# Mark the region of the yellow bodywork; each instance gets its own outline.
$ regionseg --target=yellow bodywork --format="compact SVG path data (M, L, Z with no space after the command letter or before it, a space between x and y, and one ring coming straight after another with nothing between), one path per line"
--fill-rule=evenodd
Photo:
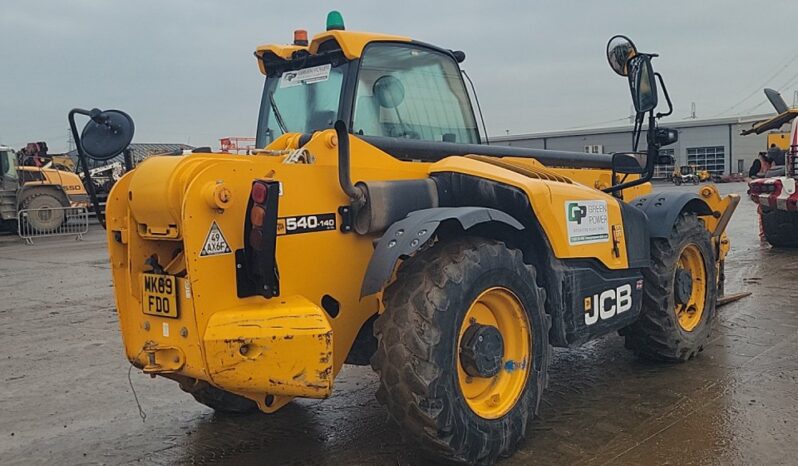
M360 289L378 234L362 235L334 230L276 236L276 255L280 284L280 296L268 299L261 296L238 297L235 252L244 247L244 226L253 179L272 179L280 182L278 217L331 214L342 224L338 208L350 202L338 183L338 142L334 129L314 133L302 147L310 153L309 163L284 163L286 152L300 148L300 134L283 134L265 149L248 156L203 153L147 159L117 182L109 195L106 209L108 238L115 294L126 355L131 362L148 373L181 379L196 379L256 401L263 411L273 412L294 397L326 398L332 393L334 378L341 368L363 323L381 311L380 294L360 298ZM524 191L557 259L593 258L610 270L629 268L620 207L615 197L600 191L612 185L610 170L545 166L533 159L508 157L452 156L433 163L401 161L354 136L350 136L351 174L353 181L420 179L445 171L483 177ZM566 203L585 200L605 200L611 240L593 244L570 244L566 224ZM410 41L406 37L330 30L315 36L308 46L265 46L257 48L256 55L271 53L284 60L303 48L314 54L326 40L335 39L348 59L358 58L367 44L374 41ZM144 276L156 263L163 273L177 277L177 318L144 313ZM709 231L724 229L731 198L721 199L710 185L701 194L718 216L705 216ZM651 192L648 182L622 192L626 201ZM320 305L327 294L339 303L339 312L333 317ZM202 254L210 237L216 237L218 254ZM716 245L722 257L729 248L724 236L718 233Z
M786 151L790 151L790 139L791 133L788 131L784 132L771 132L767 133L767 140L766 147L768 148L775 144L778 148Z
M262 58L265 53L270 52L283 59L290 59L293 53L302 50L307 51L312 54L316 54L320 45L329 40L335 40L340 46L342 51L347 59L351 60L359 58L368 44L374 42L411 42L409 37L375 33L351 31L333 30L317 34L307 46L291 45L282 45L268 44L257 47L255 53L258 58ZM266 69L262 60L258 60L259 67L262 74L266 75Z
M69 196L75 196L86 195L87 193L79 176L74 173L65 171L48 168L26 167L18 167L18 172L40 173L45 179L38 181L26 181L23 186L56 185L62 186L65 193ZM19 174L21 178L26 175Z
M67 199L72 207L84 206L88 205L88 196L82 181L78 175L74 173L55 169L24 166L17 169L21 179L33 179L38 178L40 174L44 178L37 181L28 181L24 182L23 187L47 186L56 186L62 188L67 197ZM32 174L27 176L20 172L27 172Z
M108 236L116 299L127 357L149 374L175 374L201 380L257 401L263 411L273 411L295 396L322 398L331 395L334 377L341 368L363 322L380 311L379 296L358 297L376 236L362 236L335 230L277 237L276 257L280 272L281 296L269 299L258 296L237 297L234 251L242 248L246 208L253 178L277 179L282 185L278 217L334 212L349 202L337 182L337 141L332 130L316 133L304 147L314 156L313 164L283 164L283 156L263 155L198 154L147 159L115 184L107 204ZM403 162L354 137L350 138L353 180L389 180L423 178L439 171L458 172L487 178L521 188L527 195L557 258L595 257L611 270L628 267L624 241L619 241L620 254L613 254L612 242L570 246L566 238L564 202L587 199L606 199L613 232L622 240L623 232L620 210L614 198L595 189L597 184L609 183L609 170L545 167L533 159L503 158L500 165L472 156L453 156L434 163ZM143 314L140 275L150 268L145 262L154 254L167 273L178 277L179 314L176 319ZM217 224L232 253L201 257L200 252L212 226ZM340 314L332 319L320 306L323 295L330 294L340 303ZM296 149L299 136L288 134L271 143L270 150ZM706 187L706 200L723 212L723 202L712 187ZM625 191L628 200L651 191L647 184ZM707 226L712 230L722 219L707 216ZM274 401L268 405L263 401L268 394Z

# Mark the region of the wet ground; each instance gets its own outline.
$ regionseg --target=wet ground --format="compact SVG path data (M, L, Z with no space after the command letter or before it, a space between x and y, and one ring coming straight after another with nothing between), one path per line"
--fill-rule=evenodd
M346 367L336 380L334 397L324 401L298 400L272 416L223 417L200 405L171 382L131 371L123 356L102 232L97 226L81 243L68 238L41 240L29 247L7 234L0 239L0 464L142 463L147 464L199 463L274 464L421 464L425 462L404 442L373 396L377 382L369 367ZM556 350L540 417L532 423L519 453L501 464L796 464L798 451L798 307L794 277L798 275L798 251L777 251L760 242L754 204L744 198L729 227L733 247L727 263L727 291L751 290L753 296L722 308L710 344L696 360L680 365L649 364L636 359L624 349L621 338L613 335L573 350ZM745 184L721 185L722 191L744 193ZM147 421L141 420L129 381L135 388Z

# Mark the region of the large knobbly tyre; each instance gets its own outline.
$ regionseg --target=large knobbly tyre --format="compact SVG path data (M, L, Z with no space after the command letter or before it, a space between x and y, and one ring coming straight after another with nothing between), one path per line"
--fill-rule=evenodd
M537 410L546 381L550 350L548 343L549 317L544 311L545 291L537 286L535 268L523 262L522 253L495 240L468 237L450 241L443 241L407 260L399 267L396 280L384 292L385 311L374 324L379 346L372 359L372 366L381 378L376 398L387 407L390 417L399 424L406 438L418 444L426 454L447 461L488 464L513 453Z
M794 248L798 247L798 212L792 212L762 207L760 215L765 238L772 246L777 247Z
M695 214L685 213L678 218L669 237L665 239L653 239L651 243L652 266L643 271L645 281L641 315L637 322L621 330L626 346L640 356L647 359L674 362L687 361L700 352L709 337L714 320L717 290L715 261L710 234Z
M185 387L181 383L181 388L192 395L196 401L209 407L221 413L240 415L249 413L257 410L258 406L255 402L249 399L214 387L204 382L198 382L195 386L189 387Z
M23 209L31 210L25 220L34 231L41 233L57 230L63 223L65 219L65 215L63 207L69 207L63 201L52 194L46 192L34 191L22 201L21 205Z

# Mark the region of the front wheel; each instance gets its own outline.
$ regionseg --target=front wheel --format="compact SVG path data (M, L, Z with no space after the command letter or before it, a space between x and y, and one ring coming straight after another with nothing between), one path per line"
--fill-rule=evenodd
M682 183L682 182L681 178L677 177L675 177L673 178L673 182L676 186L680 186Z
M700 219L693 213L684 213L677 220L668 238L658 238L651 241L651 266L643 271L645 281L641 315L635 323L621 330L627 347L643 358L662 361L679 362L691 359L701 351L709 337L714 320L717 291L717 272L710 234Z
M546 380L549 357L548 333L549 319L544 310L545 292L537 286L535 268L523 262L522 253L497 241L475 238L467 238L449 242L442 242L404 262L399 268L396 280L384 291L385 311L374 324L378 347L371 364L381 379L376 398L387 407L390 416L403 428L404 435L437 459L467 463L493 463L498 457L510 455L524 436L527 424L537 410Z

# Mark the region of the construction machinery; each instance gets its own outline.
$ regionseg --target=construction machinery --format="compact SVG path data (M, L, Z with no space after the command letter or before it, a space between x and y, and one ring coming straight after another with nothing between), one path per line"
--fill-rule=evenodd
M694 171L694 172L699 179L700 182L706 182L711 181L712 177L712 175L710 171L706 169L693 165L692 167Z
M710 172L695 165L687 165L681 166L675 168L671 178L673 183L678 186L684 184L692 184L696 185L702 182L711 181L712 177Z
M742 131L742 135L759 134L775 130L780 130L783 126L792 122L791 130L786 143L779 132L768 135L768 148L773 143L782 150L786 149L784 166L768 171L765 178L754 179L749 182L749 197L759 205L760 224L765 238L773 247L798 247L798 194L796 187L798 152L798 107L788 107L779 93L771 89L765 89L765 93L778 114L772 118L754 123L751 128Z
M88 205L88 196L81 180L76 174L69 171L33 166L19 166L16 152L8 147L0 146L0 223L7 228L12 227L17 222L20 210L27 210L25 220L32 230L42 232L57 230L66 220L64 208Z
M202 153L146 160L115 183L107 203L107 233L117 309L127 358L145 373L172 379L202 403L221 412L276 411L297 397L328 398L343 364L372 365L380 380L377 396L408 439L434 458L467 463L491 463L514 452L539 408L553 347L575 347L608 333L621 332L629 349L646 359L679 362L695 357L707 342L723 286L723 262L730 245L724 232L740 197L721 197L711 184L693 192L652 193L650 183L656 163L672 163L672 157L659 157L658 149L676 141L678 132L657 126L658 95L668 97L661 76L652 69L653 54L639 52L628 38L616 36L608 43L608 58L614 70L628 80L637 116L631 152L606 155L485 145L459 66L466 54L400 36L346 31L339 13L328 15L327 30L309 39L298 30L293 44L259 46L254 54L265 78L256 147L252 155ZM91 117L83 138L81 157L106 157L130 137L118 112L72 110ZM637 149L645 125L645 149Z
M25 147L20 149L17 153L18 164L22 166L29 166L47 168L51 168L63 171L74 172L76 167L73 159L66 154L49 154L47 143L42 141L29 143Z
M694 167L689 165L681 166L675 168L672 177L672 181L675 185L679 186L683 184L691 184L698 185L701 180L696 171Z

